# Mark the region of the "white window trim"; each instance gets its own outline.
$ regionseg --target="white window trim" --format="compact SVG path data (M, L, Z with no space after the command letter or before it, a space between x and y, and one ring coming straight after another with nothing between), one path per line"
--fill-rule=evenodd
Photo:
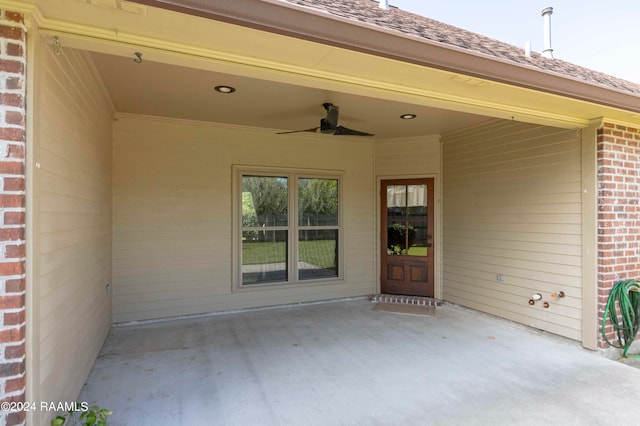
M282 288L312 286L344 283L344 265L345 261L344 244L344 189L343 178L344 172L333 170L297 169L238 165L232 165L232 291L240 292ZM288 192L289 224L285 228L289 231L288 272L289 281L246 285L242 285L242 196L241 188L243 175L285 177L289 178ZM338 277L298 280L298 232L300 227L298 223L298 196L297 192L298 178L309 178L334 179L338 180ZM329 225L328 227L314 227L318 229L336 229Z

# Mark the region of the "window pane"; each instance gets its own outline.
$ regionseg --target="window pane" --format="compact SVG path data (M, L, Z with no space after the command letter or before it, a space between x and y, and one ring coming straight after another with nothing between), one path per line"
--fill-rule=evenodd
M298 178L298 194L299 226L338 226L338 179L303 178Z
M271 230L264 231L242 231L242 285L248 285L275 282L283 282L287 281L288 271L287 259L288 247L288 231L284 230L277 231Z
M407 189L406 185L387 185L387 209L396 208L404 208L406 205Z
M393 255L405 255L407 251L406 219L406 212L407 190L406 185L388 185L387 190L387 253Z
M427 256L428 252L427 217L427 185L408 185L407 196L408 200L407 209L409 236L409 246L407 254L411 256Z
M338 277L338 230L303 230L299 232L299 251L298 274L300 280Z
M288 179L284 177L260 176L245 176L242 177L242 227L283 226L288 226Z

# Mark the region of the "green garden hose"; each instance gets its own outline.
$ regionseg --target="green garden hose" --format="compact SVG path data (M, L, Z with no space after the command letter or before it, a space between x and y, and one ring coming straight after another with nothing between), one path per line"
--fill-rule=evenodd
M627 357L627 353L640 328L640 282L636 280L626 280L618 282L613 286L606 305L602 323L602 335L605 341L613 347L623 349L623 357ZM608 321L612 325L617 337L617 342L613 342L608 339L606 333L606 326ZM640 356L631 356L635 358L640 358Z

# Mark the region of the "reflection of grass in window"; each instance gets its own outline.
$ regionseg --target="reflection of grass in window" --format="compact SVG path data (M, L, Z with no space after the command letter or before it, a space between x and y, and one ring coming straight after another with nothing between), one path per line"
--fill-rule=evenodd
M410 247L408 251L408 255L413 256L427 256L428 253L427 248L428 247L415 245Z
M335 268L336 240L313 240L311 241L300 241L299 245L300 261L311 264L323 269L331 269Z
M242 262L244 265L257 264L264 264L286 262L286 246L285 242L250 242L244 241L242 245Z
M244 241L242 245L243 265L277 263L286 261L286 247L284 242L248 242ZM335 268L335 256L336 242L333 240L316 240L312 241L299 241L300 260L324 269Z

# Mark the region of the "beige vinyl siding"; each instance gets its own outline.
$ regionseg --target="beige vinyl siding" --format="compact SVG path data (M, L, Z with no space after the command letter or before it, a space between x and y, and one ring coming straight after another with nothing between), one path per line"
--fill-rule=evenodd
M410 138L391 140L385 140L376 142L375 161L376 175L380 177L387 178L411 176L423 176L427 174L438 174L440 171L440 163L441 161L439 136L427 136L419 138Z
M31 390L38 401L75 401L111 325L111 296L104 287L111 282L111 154L113 109L101 85L89 55L72 49L64 49L62 55L55 55L45 43L37 39L35 45L40 53L35 68L34 85L38 90L35 98L33 148L29 166L33 169L32 193L34 210L32 236L33 252L38 260L34 262L32 283L34 294L29 311L35 325L30 340L34 368L28 375L36 388Z
M447 300L577 340L581 338L582 260L581 221L581 140L579 132L514 122L494 121L462 131L443 135L444 296ZM551 306L546 310L540 301L533 307L527 303L534 293L540 293ZM554 299L549 294L564 290L566 298ZM498 275L504 275L503 283L497 279Z
M371 141L318 135L276 135L270 132L225 128L196 122L121 115L115 125L114 148L114 237L113 245L114 301L114 321L119 322L175 316L372 294L374 286L374 246L375 226L373 160L374 151ZM232 165L255 166L302 170L328 170L343 173L341 200L344 204L344 280L319 284L264 288L239 291L232 291Z

